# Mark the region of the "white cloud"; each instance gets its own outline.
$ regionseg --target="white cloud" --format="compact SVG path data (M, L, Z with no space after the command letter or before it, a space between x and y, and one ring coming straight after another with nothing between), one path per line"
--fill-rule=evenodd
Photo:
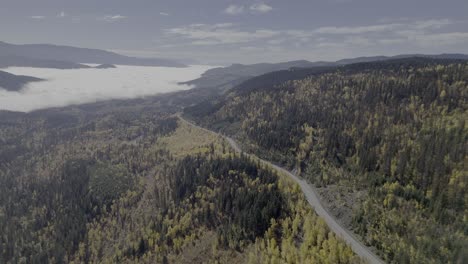
M31 19L40 20L47 18L44 16L30 16Z
M122 20L127 18L127 16L117 15L105 15L107 16L100 17L99 20L111 23L114 22Z
M411 45L415 45L418 47L447 47L452 45L463 44L468 44L468 32L455 32L435 33L420 31L412 30L402 31L398 31L395 35L385 38L377 40L377 43L385 45L396 45L400 44Z
M266 42L271 45L279 45L287 42L288 40L285 38L277 38L269 40Z
M392 45L401 44L406 42L409 40L402 38L387 38L389 39L383 38L385 39L379 39L377 42L384 45Z
M20 92L9 92L0 88L0 109L15 111L29 111L39 109L100 101L111 99L117 99L136 98L192 88L187 85L182 85L178 83L198 78L204 72L213 67L207 66L193 66L185 68L150 67L126 66L118 66L116 69L98 69L60 70L54 69L13 67L5 70L9 72L20 75L34 76L45 79L47 81L31 83Z
M373 43L369 38L358 36L349 36L351 37L347 37L344 41L344 43L348 45L361 46L369 46L373 44Z
M325 27L321 27L313 31L313 32L321 34L357 34L370 33L390 31L397 29L397 28L402 26L404 24L399 24L393 23L395 24L389 24L373 25L367 26L345 27L337 27L333 26Z
M211 50L219 56L222 49L231 48L237 48L244 51L267 50L269 51L283 49L289 54L294 53L290 50L295 50L309 54L315 51L328 49L326 54L338 56L338 52L344 51L348 52L357 51L362 55L370 51L383 54L389 50L395 50L393 46L398 45L404 45L407 52L414 50L420 52L429 51L433 53L437 50L448 52L452 50L459 50L463 52L459 47L464 44L468 45L468 31L460 30L461 27L453 27L457 24L468 22L458 22L447 19L405 20L367 25L347 26L326 26L317 28L280 30L272 29L252 29L239 24L226 23L222 24L194 24L165 30L165 38L159 39L158 47L176 50L182 47L186 48L191 45L198 50ZM229 47L214 47L224 45Z
M269 5L264 3L261 3L257 4L251 5L249 9L254 12L259 13L267 13L273 10L273 8Z
M224 11L224 13L231 15L238 15L244 13L244 6L233 5L229 5Z
M160 12L159 14L162 16L170 16L170 14L165 12Z
M57 13L57 17L62 18L66 17L68 15L63 11L61 11L58 15Z
M446 33L441 33L425 34L409 36L408 40L416 42L419 46L444 46L464 43L468 44L468 32L448 32Z
M261 29L250 31L245 31L234 28L234 24L228 23L224 23L222 24L215 24L211 25L205 24L193 24L188 26L176 28L168 29L165 31L167 35L187 39L192 40L191 44L196 45L211 45L228 44L245 43L253 41L271 38L279 34L277 31Z
M75 17L72 17L71 21L74 23L80 23L81 21L81 17L77 16L73 16Z
M423 20L409 21L403 22L403 19L398 23L392 23L362 26L350 26L338 27L334 26L322 27L318 28L313 31L314 33L325 34L335 34L339 35L352 34L380 33L391 32L389 33L405 32L414 31L412 32L430 29L438 29L456 23L448 19L430 19L428 20Z
M257 52L264 51L264 48L260 47L250 46L244 46L246 47L242 46L244 47L240 47L240 50L248 52Z
M260 14L267 13L273 10L273 9L270 5L263 3L252 4L246 11L246 7L242 5L229 5L223 12L223 13L231 15L239 15L247 12L249 9L252 14Z
M414 28L419 29L438 29L444 26L445 26L455 23L449 19L431 19L429 20L424 20L416 21L414 24Z

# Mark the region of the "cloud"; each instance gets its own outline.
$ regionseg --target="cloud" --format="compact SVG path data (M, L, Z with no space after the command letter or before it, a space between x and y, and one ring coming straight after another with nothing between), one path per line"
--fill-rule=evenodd
M425 48L430 47L438 47L455 45L460 44L468 44L468 32L455 32L435 33L425 32L419 31L409 30L407 31L399 31L397 35L391 36L387 38L378 39L376 42L383 45L415 45L419 47Z
M159 14L162 16L170 16L170 14L165 12L160 12Z
M37 20L42 20L46 18L45 16L30 16L29 18Z
M331 2L339 4L351 3L353 0L331 0Z
M14 67L5 70L11 73L22 75L35 76L47 80L42 82L31 83L20 92L8 92L0 88L0 109L15 111L28 111L52 107L57 107L75 104L89 103L111 99L117 99L136 98L192 88L188 85L180 85L179 83L199 78L201 74L212 67L208 66L193 66L185 68L150 67L126 66L118 66L117 68L104 70L96 69L62 70L53 69Z
M287 42L288 40L285 38L277 38L269 40L266 42L271 45L279 45Z
M410 21L395 23L386 23L374 25L360 26L346 26L342 27L330 26L317 28L312 32L320 34L335 34L339 35L354 34L379 33L383 33L387 32L394 33L406 31L412 31L412 32L431 29L438 29L456 23L448 19L430 19L428 20L422 20Z
M230 5L225 9L224 9L223 13L230 15L238 15L243 14L250 9L250 13L255 14L260 14L267 13L273 10L271 6L264 3L257 3L259 4L254 4L249 7L247 11L246 7L242 5Z
M382 32L394 30L401 26L402 26L402 24L398 24L394 23L396 24L389 24L373 25L367 26L345 27L334 27L336 26L321 27L313 31L314 33L325 34L360 34L367 33Z
M66 17L68 15L63 11L61 11L58 15L57 13L57 17L62 18Z
M438 29L444 26L446 26L454 23L456 22L449 20L451 19L431 19L429 20L424 20L416 21L414 24L414 28L419 29Z
M464 44L468 45L468 33L460 25L468 22L458 21L453 21L449 19L434 19L418 20L413 19L365 25L347 26L327 26L305 29L286 29L250 28L240 24L225 23L221 24L195 24L173 28L165 30L164 38L159 38L158 48L169 50L185 49L189 46L195 50L206 52L209 51L218 56L230 57L222 53L227 49L235 49L247 52L263 51L284 50L285 54L271 55L276 58L280 56L285 57L292 54L316 54L322 57L327 56L334 58L358 54L363 55L371 52L384 54L396 50L396 46L404 47L405 52L449 52L453 51L462 52L467 49L460 49ZM269 55L257 55L267 61ZM252 62L253 58L246 58Z
M127 17L128 16L116 15L105 15L107 16L100 17L99 20L111 23L126 19Z
M251 5L249 9L254 12L257 13L267 13L273 10L273 8L271 6L264 3L261 3L257 4Z
M223 12L226 14L233 15L238 15L244 13L244 6L233 5L229 5Z
M407 42L407 39L403 38L383 38L385 39L380 39L376 41L379 43L385 45L394 45L401 44Z
M428 47L429 46L444 46L449 45L460 44L464 43L468 44L468 32L448 32L446 33L439 33L427 34L408 36L408 41L414 41L420 46Z
M264 48L263 47L247 46L243 47L245 46L241 47L240 46L240 50L250 52L257 52L264 51Z
M245 43L259 40L272 38L278 34L278 32L271 30L259 29L251 31L244 31L233 27L236 25L229 23L225 23L221 24L215 24L211 25L205 24L193 24L188 26L169 29L165 30L165 33L169 36L192 40L191 45L211 45L228 44Z
M75 17L72 17L71 21L74 23L80 23L81 21L81 17L77 16L73 16Z
M373 44L372 40L368 38L359 36L351 36L344 39L344 43L348 45L359 46L369 46Z

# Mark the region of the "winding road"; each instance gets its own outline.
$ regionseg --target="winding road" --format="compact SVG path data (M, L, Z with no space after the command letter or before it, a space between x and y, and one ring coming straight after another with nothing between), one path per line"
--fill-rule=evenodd
M283 173L293 179L297 183L299 184L308 202L314 209L317 214L318 215L323 218L331 230L348 244L356 254L369 263L386 263L381 259L367 247L359 241L353 233L342 226L340 224L327 210L323 205L314 187L309 184L304 180L300 178L291 172L268 161L255 156L257 158L264 163ZM209 133L213 133L224 137L234 150L239 153L243 152L239 145L231 138L199 126L185 119L180 115L178 115L181 121L185 123L203 130Z

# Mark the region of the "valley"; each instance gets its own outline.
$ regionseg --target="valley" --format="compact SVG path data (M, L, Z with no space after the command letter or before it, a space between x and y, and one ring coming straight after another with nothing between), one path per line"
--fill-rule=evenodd
M240 1L198 0L118 1L0 0L0 264L404 264L468 264L468 31L468 0L401 0L383 1L361 0L244 0Z
M347 245L334 235L308 205L298 186L288 178L280 175L252 158L233 151L228 143L218 136L178 120L160 98L145 107L103 104L92 111L86 111L89 107L45 111L27 115L3 115L0 124L1 138L0 159L1 203L0 225L1 229L2 262L67 262L72 263L89 262L190 263L194 262L267 263L289 260L297 262L361 263ZM19 224L23 225L20 230L13 227Z
M0 111L0 244L2 248L0 262L12 263L355 263L458 263L466 258L463 248L467 243L465 214L467 194L465 190L466 128L467 61L446 59L409 58L329 67L295 68L253 77L231 88L201 87L141 98L112 100L32 111L28 113Z

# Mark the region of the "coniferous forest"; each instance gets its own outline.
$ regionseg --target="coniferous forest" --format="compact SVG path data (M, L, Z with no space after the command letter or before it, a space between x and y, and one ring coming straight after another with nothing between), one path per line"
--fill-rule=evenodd
M418 58L410 58L330 67L294 68L252 78L227 91L198 88L186 91L134 100L120 100L37 111L29 113L0 112L0 263L364 263L347 244L343 242L311 208L298 184L257 157L279 164L312 183L336 217L387 263L464 263L468 261L467 159L468 125L468 65L467 61ZM181 112L185 119L232 137L251 155L236 153L222 136L182 121Z
M461 263L467 260L466 251L468 244L467 231L468 173L467 169L468 109L468 63L461 61L437 60L416 58L409 59L357 64L335 68L295 69L277 72L254 78L235 88L226 95L202 104L186 109L186 114L204 125L234 136L250 151L297 171L302 176L318 187L339 186L338 190L351 195L363 192L367 194L353 205L350 226L370 246L375 247L390 263Z
M0 263L7 263L276 263L287 262L328 263L361 263L359 259L346 244L336 237L308 205L299 188L285 177L251 157L234 153L221 138L180 122L173 114L177 110L168 105L160 106L158 100L130 106L126 102L106 103L90 106L55 109L30 114L2 113L0 161Z

